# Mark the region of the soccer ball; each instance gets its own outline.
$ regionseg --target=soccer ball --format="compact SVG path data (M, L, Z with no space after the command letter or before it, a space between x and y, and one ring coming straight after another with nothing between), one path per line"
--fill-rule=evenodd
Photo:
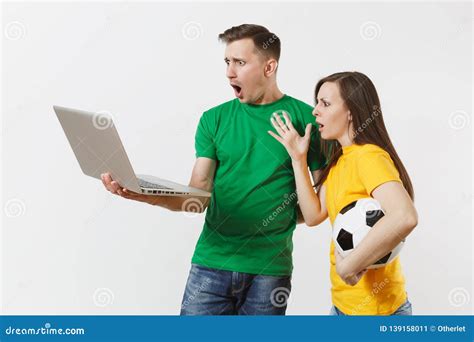
M355 247L359 244L370 230L384 215L384 213L379 202L372 198L364 198L353 202L343 208L337 215L333 225L333 239L336 247L340 254L344 257L350 254ZM400 252L404 244L404 239L390 252L379 260L374 264L368 267L368 269L379 268L384 266L392 261Z

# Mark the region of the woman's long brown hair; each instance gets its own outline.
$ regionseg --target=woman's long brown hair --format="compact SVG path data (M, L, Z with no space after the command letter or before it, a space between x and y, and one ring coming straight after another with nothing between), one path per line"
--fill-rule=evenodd
M378 146L387 152L393 161L399 173L402 183L412 200L414 200L414 191L410 178L390 139L384 122L378 95L374 85L370 79L365 75L359 72L342 72L333 74L322 79L317 84L315 90L315 101L317 106L318 100L318 91L325 82L332 82L338 85L340 94L351 114L353 125L353 138L354 144L360 145L367 144L373 144ZM337 162L342 153L342 148L337 140L325 140L321 139L321 145L322 151L327 161L320 177L315 186L318 191L326 179L330 170Z

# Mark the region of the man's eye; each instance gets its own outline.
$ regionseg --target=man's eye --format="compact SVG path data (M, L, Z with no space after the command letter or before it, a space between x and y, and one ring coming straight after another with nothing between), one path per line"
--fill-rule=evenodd
M241 66L245 65L245 62L244 61L240 61L237 63Z

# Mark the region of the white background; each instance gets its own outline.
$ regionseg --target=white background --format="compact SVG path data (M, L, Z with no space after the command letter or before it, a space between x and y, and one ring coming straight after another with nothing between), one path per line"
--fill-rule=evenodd
M51 107L56 104L93 111L111 111L135 170L187 184L194 161L194 134L201 112L232 98L233 93L225 77L224 46L217 41L217 34L232 26L247 23L263 24L282 39L282 53L278 78L282 91L313 105L313 89L319 78L338 71L357 70L368 74L378 89L389 133L414 183L420 224L408 239L401 256L409 296L416 314L470 314L472 309L472 106L472 13L471 4L351 3L194 3L57 3L3 3L2 28L2 297L2 314L178 314L194 247L201 230L204 216L192 217L109 195L98 181L83 175ZM299 224L294 235L294 274L288 314L327 314L330 308L329 261L330 225L326 222L316 229Z

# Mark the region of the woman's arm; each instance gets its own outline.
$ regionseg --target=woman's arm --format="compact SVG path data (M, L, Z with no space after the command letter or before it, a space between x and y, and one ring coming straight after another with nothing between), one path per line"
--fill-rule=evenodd
M407 192L401 183L396 181L390 181L379 186L372 192L372 196L379 201L385 214L375 225L355 249L345 259L337 257L336 269L341 278L350 285L355 285L360 278L356 276L384 256L401 242L416 227L418 220L417 213L413 203ZM354 279L358 280L354 284Z
M283 113L286 123L283 122L277 114L271 121L276 130L278 135L270 131L268 133L281 143L287 150L292 160L292 164L295 176L296 188L298 198L299 206L305 222L309 226L314 226L324 221L327 217L327 211L324 202L323 186L321 189L322 201L316 192L315 192L310 179L307 162L307 154L309 146L311 130L311 123L306 126L305 134L302 138L293 126L290 119L286 113Z
M326 219L328 215L325 204L325 188L323 185L319 194L316 193L312 185L308 171L308 167L306 159L298 161L292 160L292 164L295 176L296 190L298 197L298 203L306 225L310 226L310 227L318 225Z

